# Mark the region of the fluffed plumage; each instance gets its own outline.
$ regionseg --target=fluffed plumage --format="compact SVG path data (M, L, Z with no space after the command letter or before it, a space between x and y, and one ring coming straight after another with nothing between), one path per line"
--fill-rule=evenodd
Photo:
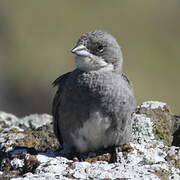
M74 71L66 73L55 80L53 84L58 87L53 103L54 131L61 145L65 148L70 148L78 152L85 152L97 150L113 146L117 146L129 142L132 136L131 129L132 123L131 116L135 109L135 105L136 105L131 84L127 76L122 71L122 62L123 60L121 50L118 44L113 36L106 32L98 30L87 33L81 36L72 52L75 53L75 59L77 67Z

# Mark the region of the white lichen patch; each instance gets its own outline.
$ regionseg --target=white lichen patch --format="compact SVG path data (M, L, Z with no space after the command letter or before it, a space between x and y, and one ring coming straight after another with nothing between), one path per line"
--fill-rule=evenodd
M6 133L4 133L4 132L0 134L0 143L1 143L5 142L9 144L10 142L15 140L24 138L25 137L24 133L19 132L15 133L10 133L12 132Z
M167 155L165 151L158 146L156 147L151 145L141 144L131 144L134 148L138 150L138 152L141 152L142 154L142 156L139 156L144 158L140 161L142 161L146 164L152 164L157 163L166 162L165 158Z
M143 142L147 143L155 139L153 132L153 123L150 118L145 115L141 114L133 114L133 118L132 116L133 122L132 129L133 133L133 137L134 141L143 143Z
M75 162L73 166L75 167L68 169L68 172L67 173L72 175L74 177L78 179L88 179L88 175L87 171L88 169L91 165L90 163L86 162L79 162L81 163Z
M19 124L24 125L27 127L29 127L33 129L36 129L43 126L43 125L50 124L52 121L52 116L47 114L34 114L27 116L20 119L19 120Z
M166 103L161 102L157 101L147 101L143 103L139 106L142 108L148 108L153 110L154 109L158 109L159 108L163 109L164 107L165 105L166 107Z
M4 149L6 153L7 152L12 151L15 144L16 144L16 140L23 139L25 136L23 132L24 130L18 127L14 127L10 128L5 128L0 134L0 149Z
M17 117L12 114L3 112L0 111L0 123L1 121L0 125L0 129L4 126L8 126L9 127L13 125L13 126L16 125L17 125L18 119Z
M12 167L15 169L22 168L24 165L24 160L21 160L17 158L14 159L10 161L12 162L10 162Z
M52 177L53 180L54 175L57 174L62 176L67 173L66 171L69 165L67 164L73 161L71 161L65 158L61 157L48 157L48 154L43 154L45 155L40 154L38 155L37 156L37 160L41 163L39 167L36 170L36 174L47 174L51 173ZM47 164L48 162L48 166Z

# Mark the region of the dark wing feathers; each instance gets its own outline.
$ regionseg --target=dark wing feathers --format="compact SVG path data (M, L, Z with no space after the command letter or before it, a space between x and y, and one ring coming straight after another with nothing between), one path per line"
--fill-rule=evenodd
M60 129L58 124L59 118L59 109L62 97L61 96L61 92L62 92L66 82L71 73L72 72L67 72L69 73L64 74L56 79L52 84L54 87L57 86L58 86L58 89L53 100L52 112L53 118L53 126L55 134L59 141L61 146L62 146L63 142L61 135Z
M57 86L60 87L62 85L61 89L62 87L63 89L63 86L65 83L67 79L71 73L72 72L67 72L69 73L64 74L61 76L60 76L52 83L53 87Z
M122 75L123 79L127 82L130 88L132 89L132 84L128 77L125 73L122 73Z

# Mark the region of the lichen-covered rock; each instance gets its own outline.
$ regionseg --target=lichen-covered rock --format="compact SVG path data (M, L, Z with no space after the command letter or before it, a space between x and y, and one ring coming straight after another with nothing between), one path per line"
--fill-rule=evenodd
M8 128L1 131L0 138L0 150L4 149L2 150L5 152L9 152L13 150L14 149L24 148L31 149L31 150L34 149L34 152L39 151L45 151L49 149L56 150L60 147L59 146L54 134L51 129L52 129L52 125L48 125L50 126L44 126L36 130L32 130L28 128L24 129L22 129L18 127Z
M111 153L100 154L96 152L92 152L81 155L83 161L79 162L77 158L70 160L63 156L66 154L65 150L57 151L59 145L54 135L52 125L52 117L48 115L32 115L19 119L15 116L4 113L0 113L0 140L0 179L6 179L11 178L15 180L44 179L61 179L65 180L72 179L136 179L140 180L149 179L157 180L160 179L169 179L180 180L180 148L178 147L164 145L172 143L172 134L177 131L179 126L173 130L174 119L167 105L164 103L149 101L138 106L137 111L133 116L133 125L132 130L134 138L132 143L121 146L121 150L118 154L118 162L112 163L111 157L112 157ZM9 122L6 121L7 117L12 117Z
M148 117L144 114L138 114L134 113L132 118L133 120L132 129L133 137L133 141L139 143L147 143L153 141L151 140L155 140L155 137L153 131L153 121Z
M25 116L27 117L19 119L15 116L7 113L1 112L0 115L0 125L1 123L0 132L0 171L4 171L2 175L0 173L0 180L3 176L3 178L16 177L25 173L29 172L33 172L34 169L39 165L37 161L31 161L27 159L27 156L37 155L39 151L40 152L51 150L55 150L59 149L59 145L53 131L52 116L46 114L40 115L34 114L36 115Z
M18 122L18 118L15 116L9 113L1 112L0 110L0 132L3 128L7 128L12 126L16 126Z
M95 179L99 180L106 179L132 179L132 180L136 179L140 180L149 179L157 180L164 179L172 179L179 180L180 176L180 170L173 165L171 158L167 161L169 151L172 150L168 147L163 145L162 143L146 144L146 146L132 143L133 150L125 155L119 151L118 157L119 155L120 162L116 163L109 163L105 161L84 162L79 162L67 159L63 157L50 153L46 153L38 154L36 157L40 165L36 169L33 173L28 173L21 177L17 178L16 180L41 179L85 179ZM179 153L178 147L175 154ZM175 155L175 160L178 155Z
M143 114L147 117L150 118L153 124L153 132L156 139L159 140L163 141L163 143L167 145L171 145L173 140L173 135L174 123L175 119L171 112L171 111L168 105L165 103L160 102L156 101L148 101L143 103L137 107L137 114Z
M34 115L30 115L23 118L19 119L19 125L23 125L27 127L27 128L31 128L32 130L36 130L41 127L45 125L51 124L52 122L52 116L51 116L47 114L41 114L43 115L36 114L32 114Z
M8 179L8 178L21 176L29 172L34 173L36 169L40 164L40 163L37 158L37 156L28 154L27 153L26 151L20 153L16 154L14 154L12 153L7 155L3 160L1 163L1 170L3 170L3 174L1 176L0 174L0 179L6 179L4 178Z

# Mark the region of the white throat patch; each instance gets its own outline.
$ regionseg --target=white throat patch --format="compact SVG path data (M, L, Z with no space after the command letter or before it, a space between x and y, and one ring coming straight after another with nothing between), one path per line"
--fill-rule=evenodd
M114 69L113 65L104 61L105 60L99 57L96 58L94 55L88 56L90 57L80 56L76 55L75 58L75 63L78 69L85 71L91 71L95 70L100 71L112 71Z

